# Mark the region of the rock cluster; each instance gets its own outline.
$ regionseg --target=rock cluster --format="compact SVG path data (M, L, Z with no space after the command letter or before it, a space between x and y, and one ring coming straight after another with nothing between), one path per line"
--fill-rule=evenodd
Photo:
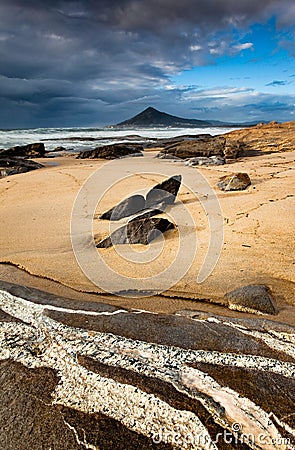
M143 146L140 144L127 144L119 143L117 144L104 145L91 150L83 151L76 157L79 159L105 159L110 160L130 156L143 156L142 149L143 151Z
M117 205L104 213L98 218L108 220L120 220L123 218L148 210L151 212L151 210L157 210L164 211L168 205L170 205L174 203L176 197L181 184L181 175L176 175L155 186L147 193L146 198L139 194L133 195L125 199Z
M97 248L107 248L113 245L120 244L131 244L140 243L146 245L158 236L160 232L163 233L168 230L174 228L174 225L166 219L162 218L151 218L154 216L163 212L168 206L173 204L178 193L181 183L181 174L170 178L155 186L146 194L146 199L144 196L136 194L125 199L117 205L104 213L99 217L100 219L116 221L130 216L130 218L127 224L113 232L109 237L97 243Z

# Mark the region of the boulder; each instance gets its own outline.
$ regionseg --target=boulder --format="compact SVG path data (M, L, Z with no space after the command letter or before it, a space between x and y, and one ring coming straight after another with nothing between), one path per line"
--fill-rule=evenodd
M203 156L207 157L215 155L223 156L224 152L226 139L221 136L217 136L213 137L204 137L192 140L180 142L167 147L162 151L163 153L175 156L182 159Z
M143 151L143 146L140 144L126 144L121 143L117 144L113 144L101 146L96 148L92 150L83 151L76 157L79 159L105 159L110 160L120 158L127 156L143 156L142 149Z
M128 222L127 224L113 232L110 236L103 240L99 242L96 246L98 248L108 248L114 245L121 244L142 244L147 245L155 239L162 233L170 229L174 229L174 224L168 220L163 218L145 218Z
M234 174L226 175L220 178L220 180L217 184L217 185L220 189L224 191L228 191L245 190L251 183L250 176L246 173L236 173Z
M178 193L181 183L181 179L182 179L181 175L176 175L172 177L155 186L147 193L146 198L146 208L157 207L156 205L161 204L169 205L173 204Z
M213 165L221 165L225 164L225 160L223 157L219 156L212 156L210 157L202 157L188 158L190 159L186 160L185 165L191 166L206 165L204 166Z
M116 221L121 219L135 214L144 209L145 205L145 198L141 195L134 195L129 197L121 202L117 205L101 215L99 219L110 220Z
M142 214L146 211L146 214L141 216L142 218L151 217L164 211L168 205L173 204L177 195L181 182L181 175L176 175L153 187L147 194L146 199L141 195L134 195L124 200L114 207L102 214L99 218L106 220L119 220L125 217L129 217L142 211Z
M34 144L30 144L22 146L18 146L12 147L8 149L4 149L0 150L0 157L16 157L33 158L44 157L45 153L45 147L43 143L32 143Z
M42 164L22 158L17 158L1 157L1 153L0 155L0 178L16 174L23 173L44 167Z
M237 310L246 312L268 314L276 315L276 305L274 300L271 295L268 287L263 285L247 285L239 288L226 294L225 297L228 302L228 307L233 310Z

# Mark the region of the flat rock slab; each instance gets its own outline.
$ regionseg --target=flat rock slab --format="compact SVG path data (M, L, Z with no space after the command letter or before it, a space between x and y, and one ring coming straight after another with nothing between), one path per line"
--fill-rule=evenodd
M219 156L213 156L209 157L200 157L190 158L187 160L186 160L185 164L189 166L194 166L203 165L207 166L214 165L223 165L225 164L225 160L223 157Z
M266 286L262 285L251 285L247 286L244 286L226 294L225 297L228 301L228 305L230 309L238 310L248 312L260 313L267 314L276 314L276 306L275 302L270 293L270 289Z
M110 160L124 157L129 156L143 156L142 150L145 148L140 144L111 144L95 148L96 149L81 152L77 157L79 159L105 159Z
M170 449L174 448L227 450L256 448L255 443L262 437L268 442L279 442L278 449L293 448L295 421L295 363L294 328L258 318L243 322L233 321L228 317L204 317L200 320L178 315L156 314L141 311L121 309L98 303L78 302L22 286L0 282L0 308L4 313L4 320L0 320L0 416L1 446L6 450L53 448L64 450L81 450L87 448L108 450L137 449ZM204 436L204 446L190 439Z
M162 218L144 218L140 219L135 219L129 222L115 231L108 237L100 242L97 243L96 248L108 248L114 245L121 244L142 244L147 245L163 233L175 227L173 223L166 219Z
M237 173L235 174L226 175L222 177L221 177L219 183L218 181L217 185L221 190L226 191L234 191L245 190L251 183L250 176L246 173Z

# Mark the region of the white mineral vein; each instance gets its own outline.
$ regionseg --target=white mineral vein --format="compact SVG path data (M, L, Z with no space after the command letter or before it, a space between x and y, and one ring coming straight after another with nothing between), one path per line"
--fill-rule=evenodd
M55 335L55 329L48 326L52 322L49 318L44 323L42 313L47 306L32 303L2 291L1 296L1 306L4 311L33 325L3 323L1 328L0 343L0 359L12 358L30 367L51 367L57 370L61 379L53 395L53 403L58 403L87 413L100 412L118 420L128 428L151 438L161 436L161 439L175 446L175 436L182 432L182 449L218 449L212 441L207 430L197 416L191 412L175 409L154 395L142 391L138 388L127 384L119 383L110 378L105 378L84 368L73 357L76 353L76 349L70 339L66 342ZM44 351L37 357L31 355L28 347L34 340L43 344L40 348ZM204 440L196 442L186 440L186 436L202 436ZM68 327L64 327L70 334L72 330ZM43 334L43 339L39 334Z
M87 442L86 443L85 431L84 434L84 438L82 442L80 439L78 433L74 426L70 425L64 418L63 421L68 428L73 432L77 443L82 446L89 450L99 450L99 447L98 447Z

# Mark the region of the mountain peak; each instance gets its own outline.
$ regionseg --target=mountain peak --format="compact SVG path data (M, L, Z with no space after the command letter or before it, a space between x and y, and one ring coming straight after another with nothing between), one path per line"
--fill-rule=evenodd
M142 113L149 112L161 112L159 111L153 107L151 106L150 106L148 107L143 111L142 112Z
M187 119L175 116L162 112L158 110L153 107L149 106L143 111L133 117L116 125L118 126L135 127L133 126L142 127L156 126L163 127L181 127L185 126L190 127L196 126L201 127L207 127L213 124L208 121L193 119Z

